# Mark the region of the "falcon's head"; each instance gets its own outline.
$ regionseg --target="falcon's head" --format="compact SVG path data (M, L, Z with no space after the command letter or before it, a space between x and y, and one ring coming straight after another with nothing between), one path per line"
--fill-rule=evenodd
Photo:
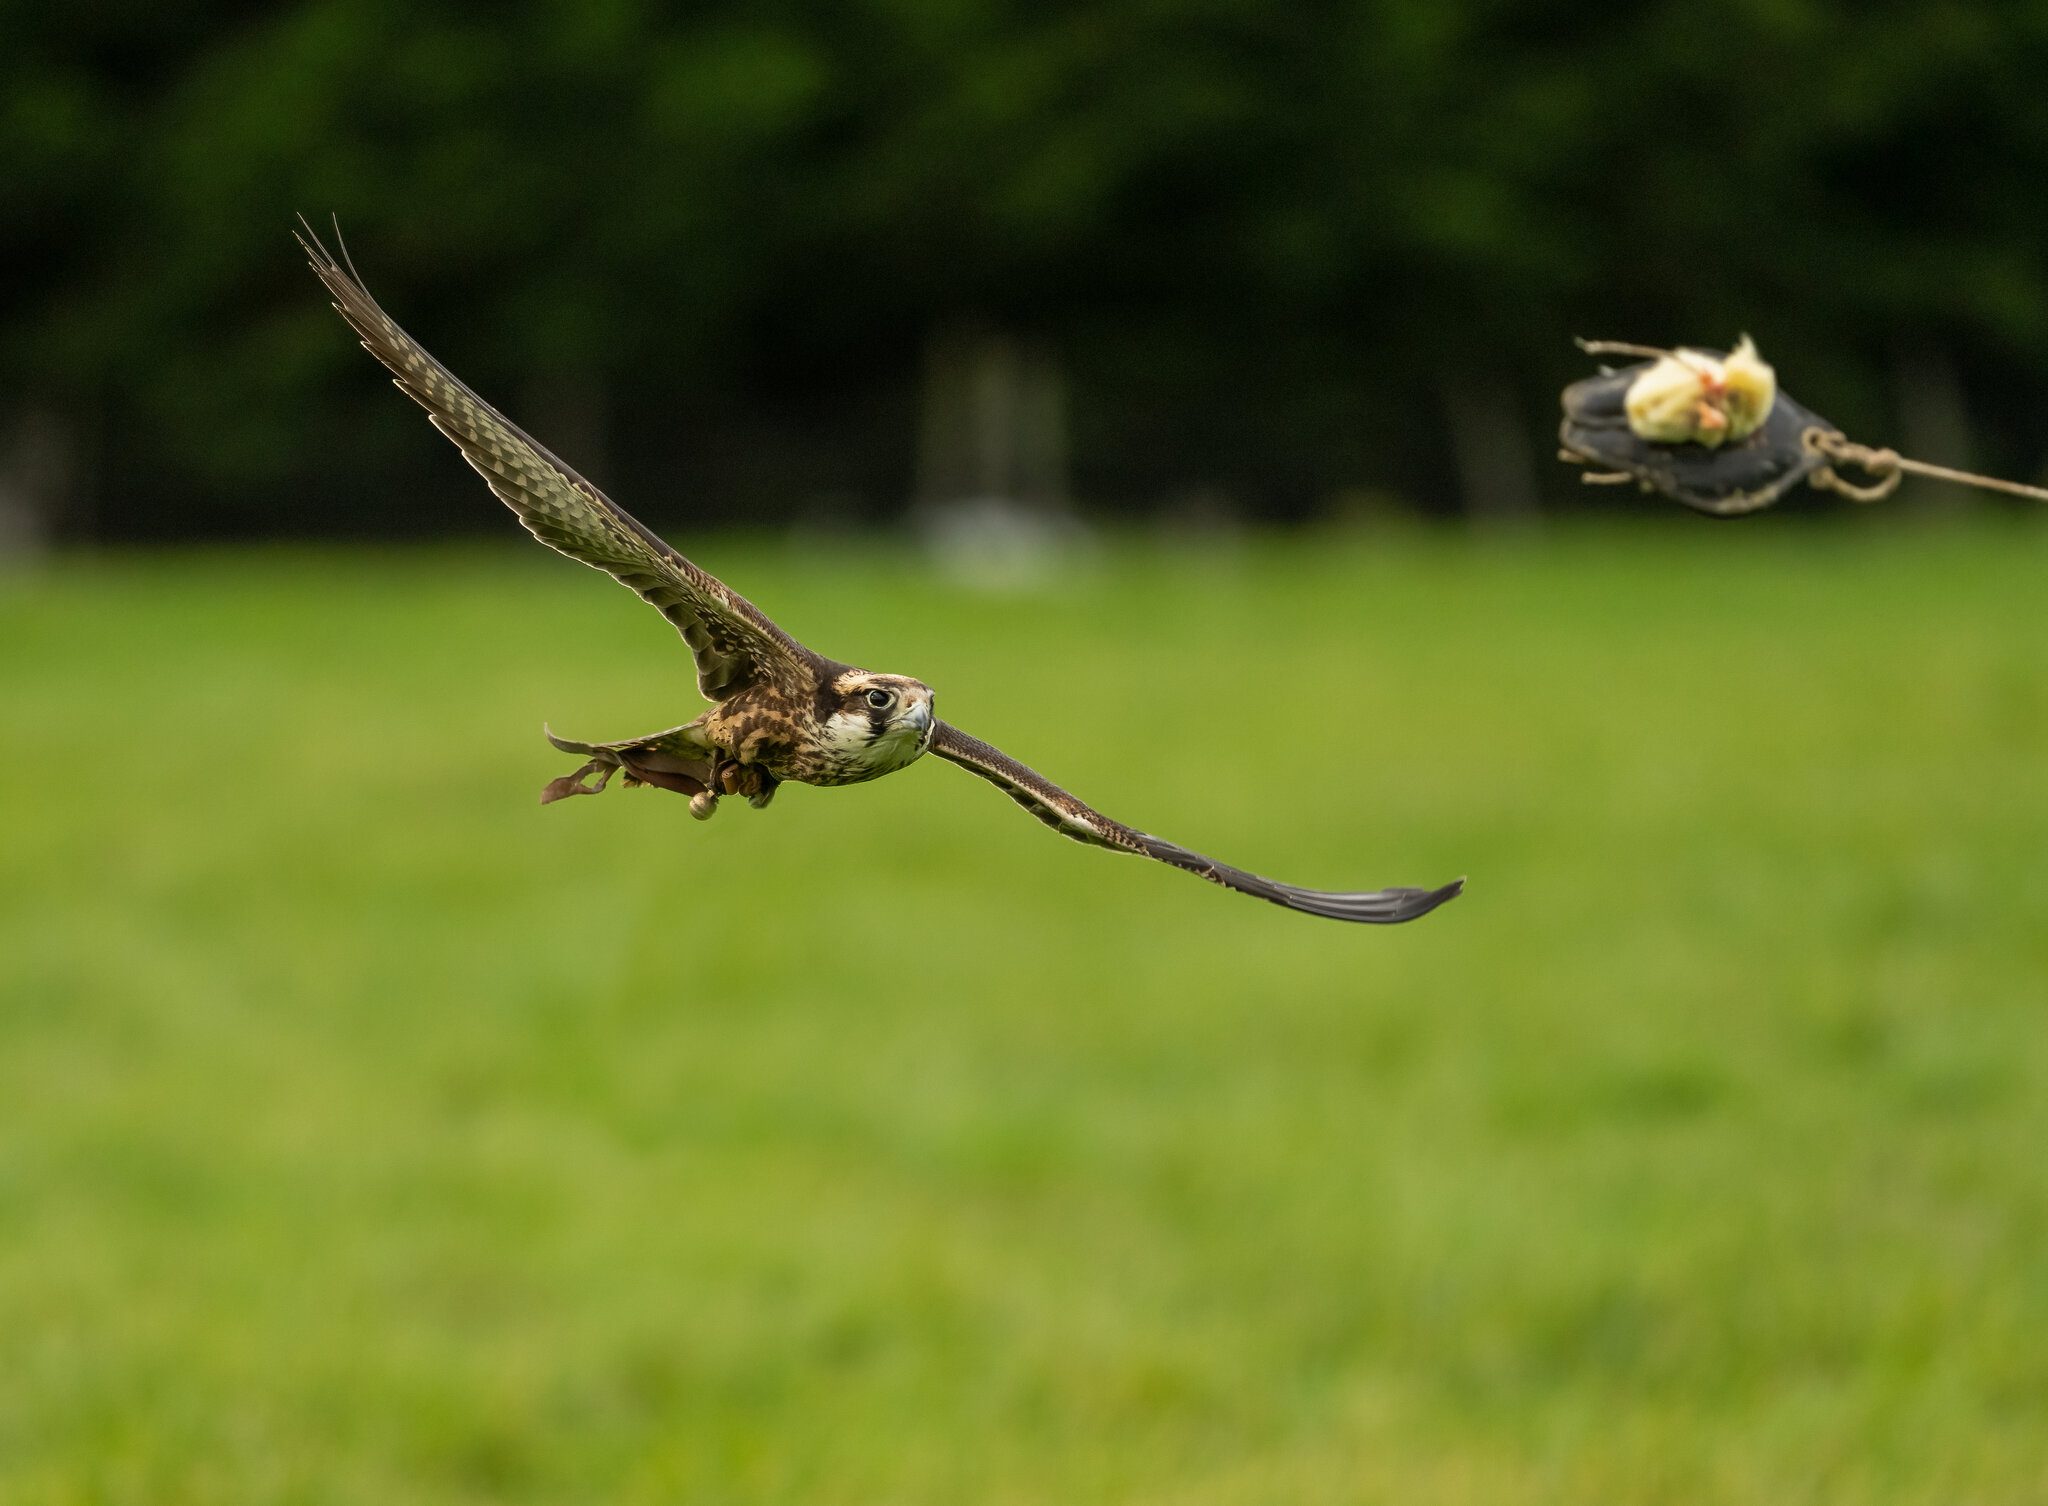
M894 771L917 759L929 746L935 725L934 692L920 681L907 677L847 668L833 677L825 687L821 739L844 757L879 774Z

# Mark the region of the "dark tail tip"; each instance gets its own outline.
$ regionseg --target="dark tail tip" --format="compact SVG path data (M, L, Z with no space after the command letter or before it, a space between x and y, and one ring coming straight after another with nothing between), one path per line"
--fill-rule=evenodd
M1466 877L1462 876L1434 890L1416 890L1390 919L1400 922L1416 919L1460 896L1464 891L1467 881Z

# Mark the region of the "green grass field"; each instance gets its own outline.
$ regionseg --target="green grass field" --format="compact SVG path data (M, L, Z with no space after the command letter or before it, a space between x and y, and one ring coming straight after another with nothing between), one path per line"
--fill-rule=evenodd
M773 809L692 823L680 798L644 789L540 809L540 785L569 766L538 733L620 737L695 714L681 646L624 591L532 548L383 554L232 553L70 562L0 583L0 1500L12 1505L805 1502L807 1506L2034 1503L2048 1498L2048 540L2040 527L1806 529L1770 522L1559 534L1515 549L1403 534L1172 553L1121 544L1043 594L989 598L934 583L900 553L697 541L699 555L827 653L931 680L943 712L1130 822L1277 877L1334 887L1472 879L1457 904L1392 931L1311 920L1053 837L976 779L934 761L862 789L786 789Z

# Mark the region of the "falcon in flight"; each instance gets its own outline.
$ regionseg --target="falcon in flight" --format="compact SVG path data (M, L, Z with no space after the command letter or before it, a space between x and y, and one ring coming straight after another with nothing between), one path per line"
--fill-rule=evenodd
M1366 892L1317 892L1259 877L1111 820L998 749L936 718L932 688L908 676L874 673L823 657L795 641L755 606L675 550L471 391L395 323L368 294L350 263L335 259L305 222L300 244L343 318L534 537L570 558L607 573L641 596L679 631L695 657L699 688L712 707L684 725L622 741L586 744L546 734L555 747L586 761L545 786L542 803L601 792L613 776L689 796L691 815L708 819L722 796L742 796L764 808L784 780L825 787L858 783L900 770L929 752L985 778L1054 830L1083 843L1156 859L1222 886L1311 915L1385 925L1415 919L1460 894L1463 879L1432 890L1399 887Z

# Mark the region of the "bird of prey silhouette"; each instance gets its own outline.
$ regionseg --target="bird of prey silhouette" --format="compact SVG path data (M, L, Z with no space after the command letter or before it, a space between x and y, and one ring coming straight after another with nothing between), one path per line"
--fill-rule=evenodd
M1463 879L1434 889L1390 888L1367 892L1323 892L1284 884L1232 867L1110 819L1002 752L936 718L933 690L913 677L874 673L823 657L795 641L758 608L671 547L469 389L397 325L368 294L337 238L338 259L302 219L301 245L339 313L534 537L572 559L607 573L641 596L679 631L694 655L699 688L712 707L690 722L648 735L611 742L579 742L546 734L555 747L586 761L544 788L542 803L600 792L613 776L687 795L693 816L708 819L723 795L740 796L765 807L782 781L828 786L858 783L900 770L929 751L988 780L1053 829L1082 843L1156 859L1222 886L1301 912L1346 921L1389 924L1417 918L1461 893Z

